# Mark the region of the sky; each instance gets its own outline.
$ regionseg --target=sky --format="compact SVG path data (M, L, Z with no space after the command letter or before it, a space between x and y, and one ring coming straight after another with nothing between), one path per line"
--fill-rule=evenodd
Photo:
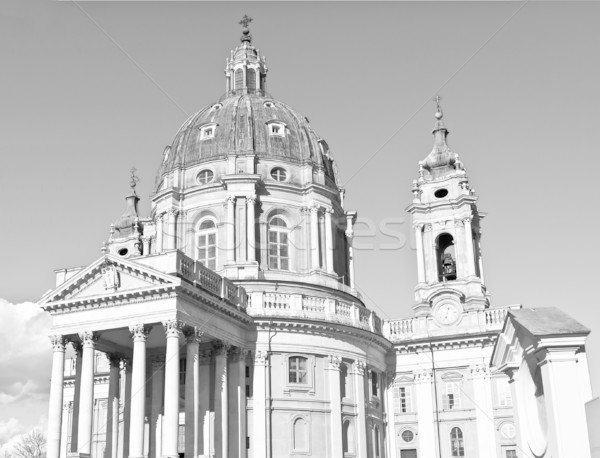
M54 285L54 269L88 265L98 257L111 223L124 211L130 167L137 167L141 212L150 213L149 198L163 152L187 116L216 101L224 90L223 69L230 50L239 43L241 16L251 15L253 42L268 59L268 92L309 118L312 126L327 141L337 161L346 195L346 209L358 210L356 280L368 306L384 319L411 317L416 276L416 262L410 221L404 209L411 203L411 182L417 177L418 163L431 151L435 106L431 99L440 93L451 147L461 156L484 213L482 247L486 282L494 307L519 303L529 307L559 307L592 330L587 345L594 394L600 396L600 314L596 297L600 258L596 232L600 218L596 199L600 164L597 140L600 68L598 32L599 2L151 2L4 1L0 13L0 137L3 142L0 176L0 208L4 214L0 228L0 341L3 349L0 364L0 448L10 437L38 426L44 428L51 357L46 334L50 320L32 304ZM378 229L369 237L369 227L393 227L393 238Z

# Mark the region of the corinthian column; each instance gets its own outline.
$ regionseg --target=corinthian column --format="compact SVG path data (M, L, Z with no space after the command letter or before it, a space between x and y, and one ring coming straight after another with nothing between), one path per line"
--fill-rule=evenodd
M117 458L118 454L118 434L119 412L119 386L120 382L119 377L121 356L117 354L110 354L108 356L110 365L108 394L107 405L106 441L106 451L104 456L107 458Z
M227 238L226 255L226 259L228 263L233 263L235 259L235 206L236 196L227 196L226 200L227 212Z
M179 339L183 325L180 321L174 320L163 322L166 334L165 378L163 437L162 450L162 456L170 458L179 458L178 447L179 409Z
M434 407L432 393L432 382L435 383L431 369L426 369L415 372L415 388L418 408L417 415L420 449L421 455L425 457L432 457L436 456L436 439L434 427Z
M467 257L467 272L469 276L475 275L475 262L473 240L472 228L471 221L471 217L462 219L464 223L465 239L465 243L466 245L465 250Z
M489 369L487 365L482 364L471 366L470 369L473 386L474 399L473 399L476 409L475 413L479 456L493 456L496 454L495 425L492 420L494 413L493 408L492 391L490 373Z
M47 449L47 458L59 458L60 454L62 417L63 409L63 390L64 374L65 352L65 346L66 342L63 336L50 336L51 343L53 348L53 360L51 380L48 422Z
M227 355L230 347L227 345L221 345L216 349L215 356L215 397L214 401L215 417L215 452L218 457L228 457L228 385L227 362Z
M248 255L247 257L248 261L253 262L256 260L256 254L255 252L256 248L255 225L255 208L256 196L246 196L247 214L247 242L248 240L247 251Z
M199 401L198 397L199 393L199 344L200 340L195 328L190 333L186 332L186 341L187 345L186 358L185 391L185 452L186 456L195 457L199 456L199 426L200 422L199 415Z
M163 223L163 218L164 218L163 214L160 214L156 216L156 253L158 254L163 252L163 230L164 232Z
M94 358L97 335L93 332L84 332L79 335L83 345L81 374L80 385L81 383L78 429L78 448L77 452L81 455L89 456L91 454L92 432L93 406L94 378Z
M263 350L257 350L255 354L253 385L253 421L252 448L254 457L267 457L267 435L266 431L267 419L266 401L267 397L267 392L266 388L267 384L266 376L268 361L268 353Z
M144 430L145 410L146 392L145 388L146 360L146 340L150 329L141 324L129 327L133 341L133 352L131 390L130 405L131 403L130 423L129 458L142 458L144 453Z
M425 265L423 249L423 224L414 224L413 227L415 231L416 245L417 259L417 263L418 283L425 283Z
M168 216L167 239L167 249L171 250L177 248L176 244L177 234L176 220L177 218L178 210L174 208L170 208L168 211Z

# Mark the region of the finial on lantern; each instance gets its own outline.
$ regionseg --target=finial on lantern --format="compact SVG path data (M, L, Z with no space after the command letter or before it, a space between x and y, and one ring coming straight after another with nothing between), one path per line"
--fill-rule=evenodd
M435 95L437 96L432 100L436 102L436 106L437 110L435 114L435 118L438 120L441 120L443 116L443 113L440 104L440 100L442 99L439 95Z
M243 27L241 41L244 42L251 42L252 40L248 26L253 20L252 18L245 14L242 19L239 23Z
M135 188L137 184L140 180L139 177L136 176L135 173L138 170L134 167L133 166L130 170L130 187L131 187L134 194L136 194L135 189Z

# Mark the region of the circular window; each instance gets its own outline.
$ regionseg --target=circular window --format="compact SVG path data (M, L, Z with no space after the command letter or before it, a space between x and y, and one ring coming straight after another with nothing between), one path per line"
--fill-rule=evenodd
M434 192L434 196L437 198L442 198L447 196L448 194L448 190L444 188L440 188L442 189L439 189Z
M286 181L287 177L287 173L284 169L280 167L277 167L271 170L271 177L275 180L281 182Z
M273 107L273 103L269 101L265 102L264 101L264 106L267 108L271 108Z
M404 430L401 435L403 441L409 443L413 441L414 437L414 433L410 430Z
M509 439L513 439L516 435L515 428L513 424L511 423L506 423L501 426L500 431L501 434L504 438Z
M197 176L197 182L202 185L212 182L214 178L214 174L212 170L206 169L200 172Z
M126 256L128 253L128 249L126 248L121 248L123 249L118 250L118 254L121 256Z
M222 104L218 103L214 105L213 105L212 109L215 110L220 110L218 109L222 108Z

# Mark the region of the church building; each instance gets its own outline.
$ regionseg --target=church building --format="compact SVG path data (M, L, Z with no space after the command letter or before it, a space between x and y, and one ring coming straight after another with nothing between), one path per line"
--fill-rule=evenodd
M433 148L415 168L410 212L416 239L417 279L412 317L385 321L366 307L354 281L353 227L358 212L344 208L344 195L330 147L304 116L267 93L267 64L253 42L245 16L240 44L232 51L225 68L225 94L187 119L161 157L149 215L139 214L134 174L126 212L113 223L100 257L85 268L57 270L56 287L38 302L53 318L51 341L54 348L48 426L47 458L277 458L286 457L339 458L554 458L591 457L584 403L592 398L584 343L590 331L556 308L534 309L492 304L486 287L480 246L482 217L464 165L447 143L448 132L439 100L433 123ZM68 345L76 357L65 358Z

